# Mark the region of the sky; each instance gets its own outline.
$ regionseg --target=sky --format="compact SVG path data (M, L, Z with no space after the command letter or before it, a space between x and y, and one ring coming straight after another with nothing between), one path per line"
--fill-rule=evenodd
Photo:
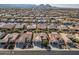
M79 8L79 0L0 0L0 4L34 4L38 5L41 4L51 4L52 6L63 7L68 7L71 8L69 7L74 8L72 7L76 8ZM62 5L63 4L65 5Z
M52 4L52 6L54 6L66 8L79 8L79 4Z
M4 4L6 3L13 4L11 3L16 4L79 4L79 0L0 0L0 4Z

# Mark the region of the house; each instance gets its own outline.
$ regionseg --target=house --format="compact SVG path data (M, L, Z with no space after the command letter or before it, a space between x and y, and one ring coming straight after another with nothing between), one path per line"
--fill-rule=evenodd
M16 22L20 23L18 22L22 23L23 21L23 19L16 19Z
M69 48L70 45L71 47L71 43L73 46L73 42L66 36L68 35L64 33L60 33L62 40L64 40L65 46L65 48Z
M28 25L28 23L24 23L24 30L26 30Z
M56 32L50 32L52 33L48 33L49 39L49 43L54 47L59 48L59 39L61 38L59 34Z
M31 22L28 20L30 19L24 19L23 21L27 23Z
M79 26L69 26L69 29L73 31L71 32L79 33Z
M47 28L47 24L45 23L38 23L37 26L38 29L42 29L43 30Z
M1 40L5 37L6 33L4 32L0 32L0 40Z
M34 33L33 38L34 45L41 48L41 47L45 47L49 44L49 40L47 34L45 33Z
M27 32L20 35L20 36L16 41L16 48L28 48L32 46L32 32Z
M9 20L5 18L0 20L2 21L0 22L7 22Z
M16 40L18 39L19 35L19 33L13 33L9 36L9 40L7 48L10 49L14 49Z
M7 24L3 25L3 29L6 30L13 30L15 26L15 23L5 23Z
M56 31L57 29L57 24L52 24L54 23L50 24L47 25L47 29Z
M19 32L19 31L24 29L25 23L17 23L15 26L14 31Z
M32 30L36 29L36 24L32 23L28 25L27 26L27 30Z
M18 39L19 35L19 33L13 33L9 36L13 38L9 40L11 41L8 42L14 42Z
M48 34L50 39L49 38L49 42L53 42L57 39L56 38L60 37L59 36L57 32L52 32Z
M21 34L20 36L16 41L16 48L22 48L25 41L25 34Z
M60 25L56 27L61 31L68 31L70 29L66 26L64 25Z
M2 22L0 24L0 29L4 28L3 27L3 25L7 24Z
M77 43L79 42L79 35L77 34L68 34L67 36L72 42L72 44L69 44L70 47L75 48L79 48Z
M79 18L67 18L64 20L74 22L79 22Z
M40 47L41 47L42 41L40 36L39 33L34 33L33 36L33 42L35 46Z
M1 41L0 39L0 48L7 48L9 40L8 39L10 35L11 34L7 34Z

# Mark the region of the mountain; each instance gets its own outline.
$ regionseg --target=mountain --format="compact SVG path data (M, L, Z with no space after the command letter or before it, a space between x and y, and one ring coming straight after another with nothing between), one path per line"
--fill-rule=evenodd
M44 4L37 5L33 4L0 4L0 8L52 8L52 6L48 4L44 5Z
M37 5L29 4L0 4L0 8L31 8L35 6Z
M38 8L45 9L52 8L52 6L48 4L44 5L45 4L41 4L36 7Z

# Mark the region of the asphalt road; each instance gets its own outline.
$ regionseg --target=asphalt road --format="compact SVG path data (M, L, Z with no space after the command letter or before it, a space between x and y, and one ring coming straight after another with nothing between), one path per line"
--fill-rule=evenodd
M0 51L0 55L79 55L79 51Z

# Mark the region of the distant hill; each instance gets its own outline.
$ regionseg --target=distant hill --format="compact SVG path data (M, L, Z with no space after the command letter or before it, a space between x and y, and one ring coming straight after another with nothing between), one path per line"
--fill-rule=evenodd
M33 4L0 4L0 8L52 8L52 6L48 4L44 5L44 4L37 5ZM56 8L55 6L54 8Z
M37 5L27 4L0 4L0 8L31 8Z
M51 8L52 8L52 6L48 4L44 5L45 4L41 4L36 7L38 8L44 9Z

